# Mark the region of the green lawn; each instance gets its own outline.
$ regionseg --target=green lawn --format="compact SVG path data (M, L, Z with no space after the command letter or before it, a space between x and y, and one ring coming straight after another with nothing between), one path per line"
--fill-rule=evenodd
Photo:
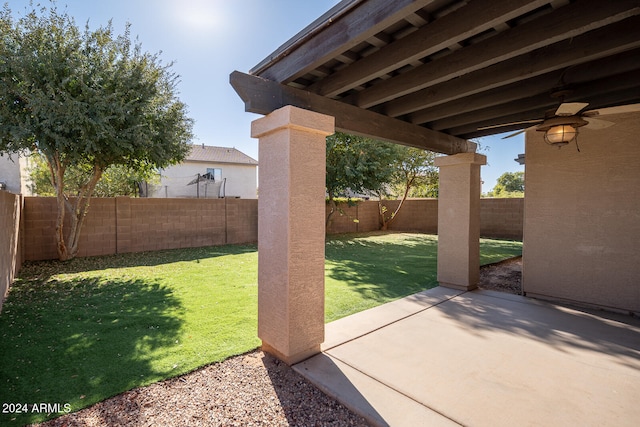
M389 234L370 233L359 236L351 234L332 238L327 242L326 249L325 285L326 305L325 316L327 322L409 295L437 286L436 274L437 262L437 236L405 233ZM487 264L522 254L522 242L481 239L481 264Z
M33 412L33 403L68 404L74 411L129 389L181 374L257 347L257 250L253 245L200 248L78 259L66 263L52 262L27 263L13 287L0 315L0 404L27 404L28 414L0 414L0 425L16 425L45 420L48 414ZM421 290L435 286L436 237L414 234L339 236L326 242L326 320L330 321ZM521 243L484 240L482 244L483 262L490 262L520 254Z

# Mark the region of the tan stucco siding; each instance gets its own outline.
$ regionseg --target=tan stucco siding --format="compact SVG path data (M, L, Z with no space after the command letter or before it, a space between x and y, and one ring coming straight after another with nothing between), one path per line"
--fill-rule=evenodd
M189 161L166 168L161 173L161 183L155 186L149 197L198 197L197 186L187 184L192 181L200 174L205 174L208 168L222 168L222 178L226 178L224 194L228 197L239 197L245 199L257 199L257 166L227 163L201 162L193 162ZM201 183L199 198L205 198L205 183ZM209 198L218 196L209 192L206 197Z
M573 142L561 149L545 145L540 132L531 131L526 134L526 192L525 201L523 290L530 296L566 300L627 311L640 312L640 113L602 117L617 124L609 128L600 130L581 129L578 142L580 153Z

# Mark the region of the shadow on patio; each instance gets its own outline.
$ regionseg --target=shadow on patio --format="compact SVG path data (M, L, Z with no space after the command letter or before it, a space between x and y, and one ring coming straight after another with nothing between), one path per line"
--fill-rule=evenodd
M297 371L376 425L466 425L470 426L555 425L635 425L640 416L636 398L640 393L640 320L627 316L592 314L523 297L488 291L461 292L439 287L327 324L324 353L295 366Z

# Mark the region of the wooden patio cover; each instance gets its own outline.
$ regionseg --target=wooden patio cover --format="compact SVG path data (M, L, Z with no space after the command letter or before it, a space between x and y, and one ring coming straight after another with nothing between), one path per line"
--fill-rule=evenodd
M230 82L244 102L246 111L262 114L290 105L334 116L337 130L422 148L446 154L474 151L469 139L529 127L528 123L508 124L513 122L541 119L547 110L555 110L561 101L551 95L560 91L565 102L589 102L588 110L640 102L640 0L344 0L287 42L246 74L236 71L231 74Z

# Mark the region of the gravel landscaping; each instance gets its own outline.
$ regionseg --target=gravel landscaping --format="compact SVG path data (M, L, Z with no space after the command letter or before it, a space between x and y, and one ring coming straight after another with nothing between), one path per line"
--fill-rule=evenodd
M486 265L481 267L480 272L480 278L478 286L480 289L491 290L521 295L522 291L521 279L522 277L522 257L515 257L500 262Z
M208 366L186 375L129 391L72 414L63 416L45 423L40 426L88 426L169 426L367 426L366 421L320 391L282 362L258 350Z

